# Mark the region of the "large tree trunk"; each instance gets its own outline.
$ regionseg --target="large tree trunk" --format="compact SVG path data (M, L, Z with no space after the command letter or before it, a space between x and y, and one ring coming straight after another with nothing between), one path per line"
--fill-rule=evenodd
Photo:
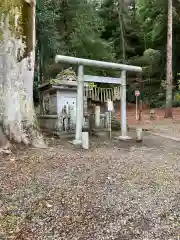
M22 26L24 38L17 38L18 35L16 31L10 31L9 20L9 16L6 15L1 22L1 26L3 34L3 41L0 42L0 64L2 65L0 77L0 87L1 91L0 96L0 120L1 124L0 137L0 147L6 148L9 140L19 143L23 143L27 145L31 144L37 147L45 147L42 137L39 133L33 103L33 84L34 74L35 52L35 1L28 3L25 1L22 7ZM24 22L23 16L27 16L26 22ZM17 26L12 29L18 29L18 24ZM15 16L16 21L15 26L17 22L17 16Z
M173 20L172 7L172 0L168 0L168 21L167 42L167 58L166 75L167 86L166 89L166 103L165 118L169 118L172 117L172 31L173 23L172 25Z

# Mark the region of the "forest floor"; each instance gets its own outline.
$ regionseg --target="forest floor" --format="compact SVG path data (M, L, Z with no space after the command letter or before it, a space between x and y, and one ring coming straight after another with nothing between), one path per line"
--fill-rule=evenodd
M138 239L161 240L180 239L180 144L180 143L146 133L142 143L138 143L134 140L122 142L115 139L111 141L101 138L91 138L91 148L87 151L75 148L65 139L60 140L48 139L49 147L43 150L33 149L15 148L10 155L0 155L0 239L28 240L78 240L132 240Z
M180 141L180 108L173 108L173 118L165 119L164 117L165 113L165 109L162 108L158 109L154 109L155 113L155 120L150 120L150 110L147 106L143 109L141 117L141 121L137 120L136 119L136 113L135 104L128 104L127 111L127 121L130 128L134 129L139 127L150 131L155 134L176 140ZM120 119L120 114L118 111L117 117Z
M141 121L136 121L136 105L134 104L128 103L127 106L127 118L129 125L136 125L140 124L149 126L152 125L163 125L169 123L180 123L180 107L174 108L172 109L173 117L172 119L165 119L164 120L165 110L164 108L153 109L155 112L155 120L150 120L150 111L149 107L145 105L143 108L141 116ZM119 110L116 114L119 119L121 114Z

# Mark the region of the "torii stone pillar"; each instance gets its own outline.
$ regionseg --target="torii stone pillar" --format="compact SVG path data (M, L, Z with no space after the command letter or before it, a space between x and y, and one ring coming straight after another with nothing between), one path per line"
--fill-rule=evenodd
M117 139L123 140L127 140L132 138L127 135L127 119L126 102L126 71L123 70L121 73L121 136L117 137Z
M73 144L78 145L82 143L82 129L83 125L84 109L83 105L84 99L84 68L81 64L78 68L78 72L77 87L77 92L76 109L76 130L75 141L74 139Z

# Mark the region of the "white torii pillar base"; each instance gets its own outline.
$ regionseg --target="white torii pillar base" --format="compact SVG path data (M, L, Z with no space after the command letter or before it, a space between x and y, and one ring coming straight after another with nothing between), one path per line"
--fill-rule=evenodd
M129 136L117 136L119 137L114 137L118 140L127 141L127 140L131 140L133 139Z
M82 141L80 140L76 140L76 139L70 142L74 145L82 145Z

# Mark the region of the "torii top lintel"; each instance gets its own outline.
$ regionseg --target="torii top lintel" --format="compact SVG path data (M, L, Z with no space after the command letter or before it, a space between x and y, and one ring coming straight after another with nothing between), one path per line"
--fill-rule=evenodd
M66 56L62 55L57 55L55 58L55 62L57 63L61 62L72 64L87 66L93 67L108 68L108 69L121 70L135 72L142 72L142 68L137 66L128 65L116 63L100 61L79 58Z

